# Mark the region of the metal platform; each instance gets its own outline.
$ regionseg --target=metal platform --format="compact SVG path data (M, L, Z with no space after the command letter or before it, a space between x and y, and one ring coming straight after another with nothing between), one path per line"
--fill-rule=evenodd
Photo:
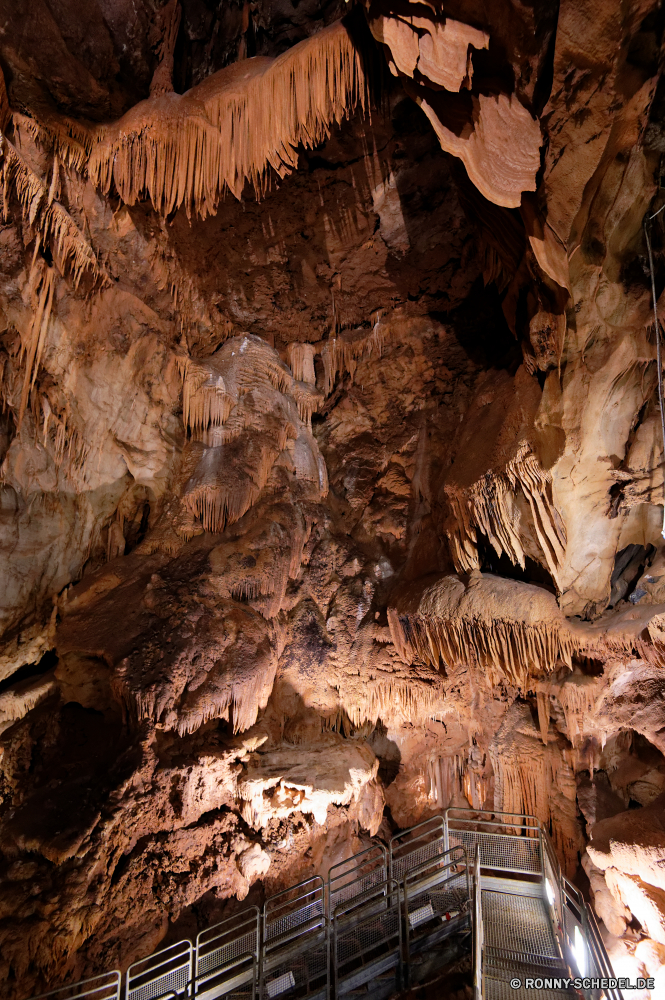
M483 976L486 997L503 996L504 988L515 996L521 993L533 995L533 990L516 990L510 986L510 980L519 977L523 983L526 978L570 978L569 973L561 956L546 903L541 897L518 895L512 892L481 889L481 899L485 946ZM575 991L570 988L555 992L558 997L577 997ZM539 997L546 994L539 991Z
M612 972L594 916L579 893L563 876L549 835L533 816L450 809L394 836L386 849L380 842L330 869L326 883L316 876L267 898L261 913L255 906L201 932L194 943L183 940L134 963L124 975L116 971L58 989L35 1000L204 1000L384 1000L425 979L472 947L475 1000L564 1000L581 995L559 981L577 977L612 978ZM581 990L584 1000L624 1000L618 988ZM543 980L540 988L526 988L525 979Z

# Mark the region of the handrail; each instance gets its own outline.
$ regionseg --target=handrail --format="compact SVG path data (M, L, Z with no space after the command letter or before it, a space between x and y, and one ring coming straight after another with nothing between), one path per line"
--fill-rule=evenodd
M482 970L483 936L480 863L480 846L476 844L474 864L474 902L473 941L474 955L473 959L474 991L474 1000L482 1000Z
M484 826L495 827L524 828L536 834L541 828L540 822L535 816L528 814L504 812L496 810L483 810L459 807L448 807L444 812L444 822L446 826L451 822L468 822ZM483 817L505 817L505 820L488 818ZM460 813L465 815L457 816L448 816L452 813ZM508 822L514 819L520 822Z
M602 978L614 978L614 974L605 948L601 937L597 921L595 915L590 907L586 909L588 921L587 925L589 930L588 939L593 948L595 960L601 974ZM606 992L609 998L613 1000L623 1000L623 995L621 990L618 986L608 988Z
M563 874L552 840L546 828L533 817L523 814L504 814L487 811L485 820L480 810L452 808L445 811L445 827L448 834L449 814L454 812L459 815L451 817L451 823L464 822L475 827L500 826L526 826L525 822L509 824L493 818L499 816L507 816L521 820L536 820L538 827L526 827L529 831L537 829L541 851L540 876L544 892L548 866L555 884L551 887L555 897L557 924L555 929L562 955L564 957L565 940L564 907L569 911L581 931L594 966L593 975L609 979L615 978L594 914L585 902L581 893ZM478 908L479 891L474 901L474 1000L482 1000L482 907ZM477 842L474 864L474 879L480 887L480 846ZM619 988L609 988L604 992L608 1000L624 1000Z
M449 868L454 864L464 863L465 868L468 867L468 862L466 849L460 845L455 845L454 847L443 851L420 863L415 867L408 870L404 875L401 880L411 879L430 868L435 864L445 859L447 859L442 868Z
M434 886L441 886L454 881L464 874L466 886L466 900L471 899L468 857L466 851L463 847L456 846L448 851L442 853L422 863L417 867L406 872L401 881L405 912L408 918L408 897L415 898ZM453 870L455 866L459 866L461 870ZM444 864L440 864L443 859L446 859Z
M101 992L113 989L112 993L108 992L99 1000L120 1000L121 974L119 970L113 970L106 973L99 974L70 985L62 986L33 998L31 1000L57 1000L59 994L67 992L71 995L71 991L79 989L79 993L72 1000L82 1000L82 998L99 996ZM87 990L82 988L106 979L106 983L102 982L96 986L91 986Z
M220 989L219 996L245 982L266 992L266 975L297 954L307 956L310 948L328 952L333 924L351 921L354 912L369 919L382 886L391 907L394 894L405 901L405 935L410 939L408 897L428 892L435 882L447 882L454 878L451 868L463 865L466 876L465 913L471 896L470 874L473 878L473 974L474 1000L482 1000L484 947L481 870L504 871L487 853L481 857L481 844L510 837L529 844L535 867L528 872L538 877L542 892L553 907L551 918L563 961L567 963L572 928L580 928L595 977L615 978L594 915L578 889L564 876L549 834L534 815L449 807L442 813L394 836L387 851L378 844L333 867L326 883L317 875L266 899L261 917L255 907L200 932L194 945L189 940L176 943L132 964L125 977L116 971L52 991L32 1000L120 1000L120 988L125 982L127 996L132 972L145 964L147 969L135 975L137 993L141 976L151 976L154 988L172 961L166 955L181 946L184 963L197 973L182 986L177 982L158 997L145 993L146 1000L204 999L207 991ZM450 834L465 831L478 836L475 842L450 848ZM248 935L256 925L256 950L248 950L239 929L246 926ZM623 1000L620 989L605 990L608 1000ZM215 956L205 972L199 968L199 959ZM232 978L227 974L247 961L247 969ZM227 952L225 926L229 925L229 943L237 952ZM554 902L545 880L553 879ZM473 870L467 850L474 846ZM311 973L314 979L329 975L323 971ZM212 932L220 929L217 936L204 940ZM510 835L498 829L519 831ZM428 940L426 931L419 941Z

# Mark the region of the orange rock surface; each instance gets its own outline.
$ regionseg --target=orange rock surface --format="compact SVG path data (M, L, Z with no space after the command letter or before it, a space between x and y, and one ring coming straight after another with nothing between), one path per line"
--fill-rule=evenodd
M253 4L92 0L86 5L38 0L26 8L1 0L0 169L0 977L7 1000L15 1000L131 962L234 911L237 900L263 898L451 805L532 813L548 827L566 873L591 896L622 966L663 981L665 962L665 572L663 448L651 282L643 220L662 206L665 100L661 78L663 23L658 4L562 0L559 6L395 1ZM665 312L663 214L650 227L658 308Z

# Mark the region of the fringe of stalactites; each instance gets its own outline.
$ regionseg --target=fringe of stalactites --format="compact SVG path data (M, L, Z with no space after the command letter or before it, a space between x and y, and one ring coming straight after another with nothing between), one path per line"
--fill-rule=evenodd
M215 427L223 425L229 417L236 400L227 392L223 376L190 359L186 359L181 366L183 374L183 421L188 432L197 438L211 426Z
M276 660L269 670L256 669L250 677L234 683L219 697L201 698L195 707L188 707L178 713L178 732L182 736L195 732L212 719L223 719L231 724L234 733L244 732L249 729L256 723L259 713L266 708L272 690L276 665Z
M524 690L528 690L530 678L546 675L554 671L562 662L570 667L575 644L572 638L555 623L547 623L537 626L497 619L490 622L461 618L441 619L423 615L401 615L389 607L388 614L391 636L401 658L405 661L422 660L437 668L441 660L449 665L470 663L481 668L492 687L506 681Z
M445 697L444 679L436 676L430 680L414 677L388 677L372 676L359 683L357 678L349 677L348 683L339 683L335 685L339 694L339 710L328 719L328 727L346 731L350 725L354 731L369 722L374 727L379 720L395 725L403 724L422 725L428 719L435 717L440 713Z
M54 269L44 265L38 272L36 267L33 273L37 273L36 306L25 342L22 342L21 357L25 356L25 368L23 386L20 400L17 424L20 430L30 394L35 382L42 356L51 312L54 290Z
M543 743L547 745L550 720L550 696L555 695L563 710L566 726L567 738L573 746L579 745L588 727L584 725L592 716L605 688L606 681L600 677L573 674L558 682L550 680L541 681L536 688L539 727Z
M277 660L273 657L261 657L258 666L237 679L230 680L227 686L219 690L205 688L205 694L199 699L193 691L193 703L188 705L186 694L185 701L174 713L174 706L168 704L158 692L133 688L125 670L117 670L111 679L111 688L114 695L131 717L140 722L146 720L155 722L165 715L168 719L168 728L174 728L183 736L196 731L207 722L213 719L221 719L231 723L234 733L244 732L254 725L260 712L266 707L272 690Z
M203 484L188 492L184 497L184 504L193 516L199 519L205 531L213 533L221 533L227 524L239 520L257 500L266 481L273 463L266 457L265 465L270 467L259 471L258 483L243 481L240 488L234 489L232 485L227 486L223 483ZM276 452L271 458L276 458Z
M399 324L382 324L380 312L375 315L374 323L371 333L358 336L340 335L316 345L317 353L320 351L324 372L324 395L328 396L332 390L338 373L348 373L353 381L358 364L361 359L372 361L380 359L385 348L399 338Z
M89 446L77 429L68 427L67 420L67 413L58 416L53 410L47 397L43 395L40 400L42 412L42 442L45 448L50 447L52 455L56 468L60 468L66 458L71 474L76 477L83 472L90 452Z
M183 205L189 214L207 215L213 213L227 189L239 199L247 181L259 197L267 191L271 168L281 178L297 167L299 146L314 148L329 136L331 128L358 107L367 107L367 86L361 56L341 21L292 47L275 60L248 60L213 75L185 95L165 94L145 100L116 124L99 129L88 165L89 177L106 194L113 184L126 205L149 198L156 210L166 216Z
M310 383L294 379L286 367L266 349L252 351L252 362L242 365L238 361L232 370L228 356L221 362L228 371L226 378L213 361L199 361L186 357L181 358L179 363L183 379L183 421L188 432L196 439L206 441L207 432L226 424L241 397L257 390L272 388L294 400L301 420L310 426L312 414L320 407L322 400L320 395ZM230 439L252 424L249 412L235 421L225 440ZM296 433L295 426L289 436Z
M68 117L54 114L42 113L38 119L20 113L14 112L12 116L14 127L19 136L22 130L29 135L33 141L56 155L62 163L80 173L84 170L93 145L93 134L86 126Z
M564 558L566 537L562 519L551 498L551 475L541 467L527 442L522 442L516 455L500 473L489 472L468 490L449 485L444 488L453 514L454 527L447 531L456 570L463 572L479 567L477 544L477 530L481 531L488 539L499 556L505 553L511 561L525 569L525 555L520 535L520 512L514 501L515 490L519 487L528 501L536 534L548 569L555 583L559 586L558 574Z
M90 275L94 280L104 284L108 283L108 277L100 266L92 249L68 213L53 197L53 184L49 190L28 166L12 144L4 137L2 143L3 160L2 175L3 215L8 218L10 190L13 191L22 209L24 224L35 231L42 244L49 248L58 269L63 276L68 276L76 288L84 275Z

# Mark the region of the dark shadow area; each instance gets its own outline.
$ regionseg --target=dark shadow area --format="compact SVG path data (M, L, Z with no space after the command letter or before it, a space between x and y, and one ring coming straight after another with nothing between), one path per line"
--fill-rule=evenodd
M56 667L58 663L58 657L55 650L48 650L37 663L25 664L12 674L0 682L0 695L22 682L43 675Z
M503 577L543 587L552 593L556 595L556 586L549 572L543 567L528 556L525 557L525 568L523 569L518 565L514 564L504 552L500 557L489 542L486 536L479 532L477 545L481 571Z
M642 575L646 566L650 564L657 549L652 545L645 546L636 544L631 544L617 553L611 580L611 593L608 607L612 608L622 599L630 600L639 579ZM644 596L644 592L640 592L638 596Z
M367 741L369 745L379 760L379 769L378 774L384 786L388 787L396 778L401 764L401 753L396 743L388 738L387 729L380 719Z
M477 229L464 212L451 171L451 158L441 150L434 131L421 110L406 97L400 83L392 78L370 115L359 113L331 130L330 138L314 150L300 150L299 169L282 180L272 178L270 189L260 201L247 186L240 202L229 195L223 199L216 214L203 221L190 219L180 210L160 235L160 257L176 261L184 276L178 300L191 352L209 355L232 330L254 333L279 348L292 339L313 341L350 329L372 330L378 312L417 300L417 312L450 313L466 299L479 272ZM130 209L133 222L148 241L155 238L154 213L143 204ZM209 315L201 314L201 302L210 303Z
M438 316L441 321L450 324L460 345L468 356L477 364L487 369L493 368L504 369L513 374L522 363L523 355L519 343L508 326L502 310L500 293L494 284L484 286L482 278L477 278L468 296L460 306L450 313Z

